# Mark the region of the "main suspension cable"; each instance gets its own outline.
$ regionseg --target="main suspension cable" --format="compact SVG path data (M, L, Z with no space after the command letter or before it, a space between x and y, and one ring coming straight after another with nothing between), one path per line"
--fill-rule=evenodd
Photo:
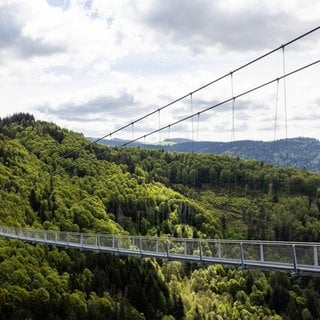
M201 114L225 104L230 102L234 99L237 99L267 86L275 82L278 82L283 79L293 75L317 64L320 63L320 59L292 71L281 76L268 81L264 83L250 89L242 92L236 95L218 103L204 109L193 114L180 119L167 125L148 133L126 142L118 146L119 148L124 147L133 143L140 140L166 129L170 132L172 127L182 122L190 119L197 116L199 120L200 114ZM104 154L109 150L104 150L104 151L95 155L91 153L88 157L92 157L95 159ZM68 166L54 171L53 174L67 169L72 167L76 164L74 163Z
M108 133L101 137L93 140L87 144L79 147L59 157L59 159L66 158L80 150L88 147L93 144L98 142L108 137L114 136L117 133L129 127L133 124L141 121L163 110L186 98L190 95L193 95L198 92L220 81L229 76L230 76L230 72L229 72L213 80L182 96L170 102L159 108L152 111L129 123L124 125L117 129L109 133ZM307 36L320 29L320 25L316 27L281 45L240 66L232 71L233 74L257 62L282 49Z
M161 128L148 133L133 140L129 141L126 142L119 146L119 147L123 147L135 142L139 140L143 137L152 135L156 133L160 130L164 130L170 126L171 127L189 119L199 114L199 115L213 109L217 107L225 104L233 100L233 99L237 99L248 94L267 86L277 81L281 80L301 71L317 64L320 63L320 59L315 61L309 64L303 66L290 72L279 77L268 81L241 93L240 93L233 97L229 98L214 105L197 112L193 114L180 119Z

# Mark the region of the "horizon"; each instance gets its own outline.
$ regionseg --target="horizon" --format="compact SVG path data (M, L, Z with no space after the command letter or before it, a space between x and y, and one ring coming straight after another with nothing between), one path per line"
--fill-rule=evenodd
M101 137L97 137L89 136L84 135L83 132L79 132L74 130L63 127L56 123L55 122L38 119L35 118L33 114L22 112L18 112L16 113L10 114L0 118L0 120L6 119L10 119L12 117L16 115L23 114L27 114L33 117L37 121L44 121L56 125L62 129L70 130L76 133L81 134L87 139L89 139L96 141L94 140L103 141L123 141L127 142L134 143L149 145L154 145L161 144L167 141L175 141L179 140L184 141L179 143L189 142L196 143L202 142L223 143L230 143L247 141L260 142L268 142L270 143L278 141L287 140L306 139L320 141L320 140L314 137L302 136L296 136L285 138L272 139L268 140L244 139L236 139L227 141L213 140L197 140L189 138L179 137L167 137L160 141L144 141L146 142L140 141L144 138L137 139L133 139L129 138L128 139L116 137L111 137L110 136L110 133ZM110 138L106 138L109 136Z

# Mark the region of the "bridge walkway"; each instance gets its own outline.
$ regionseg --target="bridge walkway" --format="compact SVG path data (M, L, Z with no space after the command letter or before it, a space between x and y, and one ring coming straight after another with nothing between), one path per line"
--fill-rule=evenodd
M219 264L237 267L243 269L257 268L261 269L282 271L299 275L320 275L319 257L320 243L314 242L293 242L277 241L243 240L204 239L182 238L169 238L125 235L94 234L32 229L4 226L0 226L0 236L11 239L21 240L26 242L37 243L75 249L134 256L145 258L151 258L180 261L185 261L204 264Z

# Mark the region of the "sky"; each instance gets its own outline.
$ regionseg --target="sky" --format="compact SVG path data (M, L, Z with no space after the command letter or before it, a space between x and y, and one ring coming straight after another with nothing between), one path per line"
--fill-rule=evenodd
M320 25L319 17L320 5L319 0L162 0L0 0L0 118L23 112L33 114L36 119L55 123L60 126L83 134L87 137L102 137L127 124L127 129L112 135L111 138L135 139L146 135L144 142L154 142L176 137L197 140L225 141L240 140L272 140L303 136L320 139L319 121L320 117L320 63L314 66L238 98L244 92L319 59L320 55L320 30L237 72L232 72L238 67ZM228 75L222 80L202 90L192 93L198 88L222 76ZM186 94L186 98L166 108L162 107ZM172 124L192 114L196 116L173 126ZM138 122L134 121L154 111L153 115ZM201 112L226 100L231 100L205 112ZM152 135L147 134L163 127L167 128Z

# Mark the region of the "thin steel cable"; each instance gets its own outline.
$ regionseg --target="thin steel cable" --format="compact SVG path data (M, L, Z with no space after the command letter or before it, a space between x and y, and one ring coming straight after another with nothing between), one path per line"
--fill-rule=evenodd
M201 114L217 107L232 101L232 99L237 99L248 94L260 89L273 83L277 81L295 74L301 71L317 64L320 63L320 59L315 61L309 64L305 65L286 74L279 77L266 82L248 90L241 93L233 97L227 99L214 105L204 109L195 114L187 116L165 126L157 130L152 131L145 135L145 136L149 136L156 133L160 130L164 130L164 129L168 128L169 125L172 126L176 125L191 118L198 114ZM123 147L137 141L141 139L143 137L138 137L140 138L137 138L132 141L127 142L119 146L119 147Z
M199 141L199 129L200 115L201 114L197 113L197 128L196 137L196 141Z
M287 98L286 83L286 79L284 76L283 81L283 86L284 104L285 122L285 139L286 157L286 161L288 165L289 154L288 151L288 131L287 112ZM285 47L282 47L282 54L283 70L283 74L287 73L286 72L285 52Z
M169 125L168 130L168 140L167 147L169 150L170 144L170 140L171 132L171 128Z
M283 87L284 103L285 121L285 136L287 140L288 135L288 131L287 114L287 99L286 82L286 77L284 77L283 80ZM286 70L285 53L285 49L286 48L282 47L282 54L283 60L282 58L283 66L283 73L284 75L286 74Z
M293 75L317 64L320 63L320 60L317 60L294 70L277 78L270 80L250 89L240 93L233 97L227 99L216 104L206 108L194 114L187 116L169 124L165 126L150 132L144 135L131 140L124 143L118 146L119 148L124 147L135 142L159 132L166 129L170 129L171 127L189 119L195 116L199 116L201 114L213 109L230 102L234 99L237 99L258 90L267 86L277 81L278 82L283 79ZM75 165L75 162L71 165L54 171L52 174L56 174L58 172L66 170ZM93 155L95 154L90 154L88 158L91 156L95 159L104 154L109 150L105 150L99 154ZM81 158L82 161L85 160Z
M234 141L235 139L235 105L234 90L233 73L233 72L230 73L231 85L231 97L233 98L232 101L232 120L231 137L231 141Z
M183 96L172 101L158 109L151 112L123 126L105 135L92 141L87 144L82 145L75 149L61 156L54 161L61 159L66 158L76 152L102 140L108 137L111 139L112 135L125 129L131 125L138 122L143 120L152 115L184 99L190 95L195 93L223 79L229 76L231 74L229 73L221 76L206 84ZM232 73L237 72L262 59L268 56L281 49L283 49L293 43L303 38L320 29L320 25L316 27L301 35L272 50L269 51L264 54L233 70ZM141 139L141 137L137 138L139 139L134 139L134 141ZM159 133L163 128L159 128ZM284 77L280 77L279 79L286 78ZM199 112L199 116L200 115L203 111ZM191 115L188 119L195 115ZM54 163L52 161L49 165ZM144 138L147 136L145 134Z
M237 99L233 98L232 101L232 128L231 137L231 141L234 141L235 139L235 100Z
M158 127L161 128L161 120L160 109L158 109ZM161 131L159 131L159 143L161 143Z
M132 123L136 123L141 121L158 112L186 98L191 94L193 94L210 86L215 83L216 83L229 76L231 73L227 73L209 82L204 85L199 87L190 93L184 95L155 110L150 112L139 118L129 123L124 125L117 129L109 133L108 133L101 137L94 140L89 143L79 147L60 157L59 159L65 158L80 150L85 148L106 138L106 137L110 137L115 134L129 127ZM307 36L320 29L320 25L316 27L281 45L265 53L254 59L253 59L237 68L231 72L234 73L239 71L261 60L283 48L288 46L297 41Z
M193 96L191 92L190 94L190 104L191 114L193 114ZM191 118L192 124L191 128L192 132L192 140L194 140L194 126L193 117Z
M274 141L276 140L277 126L277 116L278 110L279 94L279 79L277 79L276 97L275 102L275 110L274 127Z

